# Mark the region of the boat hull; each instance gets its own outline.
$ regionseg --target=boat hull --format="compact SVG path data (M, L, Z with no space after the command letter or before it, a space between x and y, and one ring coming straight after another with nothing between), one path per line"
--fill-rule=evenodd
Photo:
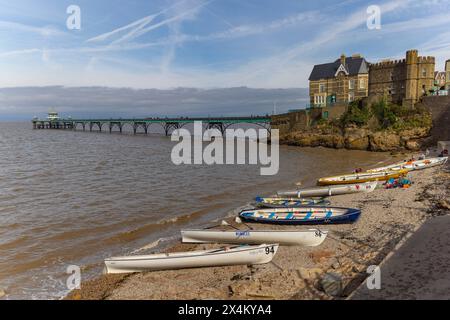
M209 267L236 265L245 265L262 264L270 262L275 255L278 249L278 244L272 244L268 245L265 244L257 246L243 246L221 250L207 250L177 253L159 254L139 256L112 257L105 260L106 273L130 273L146 271L167 270L190 268Z
M377 180L372 182L353 184L337 185L317 187L308 188L292 191L278 192L277 194L280 196L295 196L300 198L307 197L325 197L337 195L356 193L364 192L366 193L374 191L377 185Z
M241 230L231 231L209 230L185 230L181 231L182 237L182 241L188 243L222 243L245 244L250 244L277 243L281 245L315 246L320 245L325 239L328 233L327 231L323 231L316 229L311 229L309 230L296 231L282 230L278 231L270 230Z
M320 178L317 183L322 186L327 185L350 184L354 184L373 181L384 181L388 180L392 178L398 178L402 175L404 175L410 170L406 170L402 170L394 171L370 172L365 172L354 174L337 176Z
M306 225L329 224L339 224L352 223L357 221L361 213L360 209L333 207L312 206L308 207L287 208L282 211L282 209L263 209L243 210L239 215L242 220L249 222L288 225Z
M430 158L426 159L407 162L402 162L384 167L374 168L366 171L369 172L377 172L389 170L387 171L409 170L412 171L417 170L421 170L437 166L442 165L446 163L449 157L441 157L439 158Z

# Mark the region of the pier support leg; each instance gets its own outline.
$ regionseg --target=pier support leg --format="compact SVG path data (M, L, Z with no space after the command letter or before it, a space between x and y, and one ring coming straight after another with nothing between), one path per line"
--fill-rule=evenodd
M217 129L221 132L222 136L224 136L226 128L225 125L221 122L211 122L207 124L207 129Z

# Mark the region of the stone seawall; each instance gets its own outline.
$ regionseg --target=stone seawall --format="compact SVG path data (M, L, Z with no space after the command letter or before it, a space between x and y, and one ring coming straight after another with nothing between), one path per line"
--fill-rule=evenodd
M426 143L430 145L435 145L437 141L450 141L450 96L430 96L428 97L423 97L421 102L419 104L424 106L431 112L432 116L433 126L430 133L430 138Z

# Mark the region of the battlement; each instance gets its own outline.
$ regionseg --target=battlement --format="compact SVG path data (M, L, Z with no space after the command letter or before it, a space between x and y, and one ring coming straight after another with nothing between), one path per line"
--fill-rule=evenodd
M392 68L396 66L405 65L403 64L407 63L407 59L403 58L405 59L395 60L383 60L379 62L375 63L370 63L369 65L372 70L387 68ZM425 63L434 64L435 62L435 57L431 56L419 56L417 57L416 58L416 62L410 62L410 64L412 63L416 63L427 64Z
M370 68L373 70L375 69L390 68L394 67L398 65L402 65L406 63L406 59L401 59L399 60L386 60L379 62L370 64Z
M431 56L419 56L418 59L418 63L435 63L435 57Z

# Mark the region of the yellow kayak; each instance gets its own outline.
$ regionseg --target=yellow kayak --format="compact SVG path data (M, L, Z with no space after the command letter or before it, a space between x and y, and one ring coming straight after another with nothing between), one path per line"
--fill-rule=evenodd
M385 181L391 178L397 178L408 173L410 171L406 169L395 171L371 172L364 172L344 175L328 177L321 178L317 181L319 185L327 185L348 184L352 184L373 181Z

